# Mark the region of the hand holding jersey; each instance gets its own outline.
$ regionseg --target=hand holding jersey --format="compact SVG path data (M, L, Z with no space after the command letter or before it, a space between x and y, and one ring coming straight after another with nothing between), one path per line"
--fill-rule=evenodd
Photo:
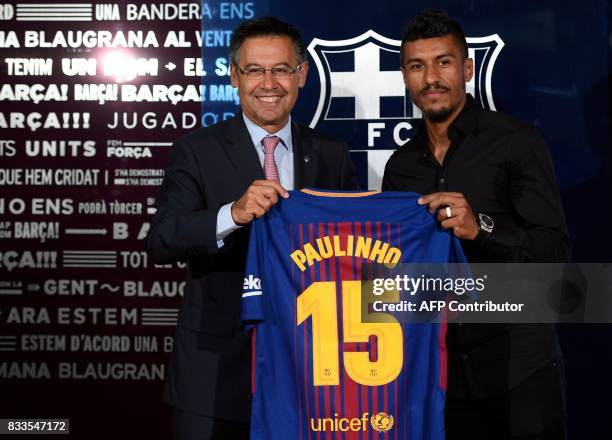
M273 205L277 203L280 197L285 198L289 197L287 190L277 183L270 180L257 180L252 183L239 200L234 203L231 208L231 213L233 221L238 225L243 225L249 223L256 218L263 216Z
M418 203L421 205L428 205L429 212L433 214L438 210L437 219L440 222L443 229L451 229L456 236L461 239L474 240L477 236L479 230L475 215L470 205L463 194L455 192L435 192L419 198ZM441 208L446 207L446 209Z

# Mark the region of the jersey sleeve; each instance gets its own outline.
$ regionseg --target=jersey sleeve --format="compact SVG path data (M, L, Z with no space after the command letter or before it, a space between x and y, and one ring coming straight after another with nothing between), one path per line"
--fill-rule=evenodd
M263 223L264 219L260 218L252 222L249 241L243 285L242 302L242 311L241 320L243 327L249 328L256 324L264 319L263 302L263 284L262 282L265 278L265 265L264 265L267 240L265 235L266 229Z

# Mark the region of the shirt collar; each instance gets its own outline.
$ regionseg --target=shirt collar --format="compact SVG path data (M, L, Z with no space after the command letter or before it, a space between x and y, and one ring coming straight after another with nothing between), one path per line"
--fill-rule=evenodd
M482 109L480 107L475 101L469 92L466 96L466 102L461 111L449 127L448 131L451 141L455 138L459 137L462 138L470 134L477 134L478 124L478 116ZM417 129L415 136L419 144L422 149L428 149L428 137L424 120L422 120Z
M291 130L291 117L290 115L287 123L280 130L275 133L269 133L264 129L248 118L243 111L242 115L248 131L256 148L263 148L261 141L265 136L278 136L282 142L280 142L288 151L292 151Z
M466 102L463 108L459 114L455 119L449 128L454 130L458 130L465 135L477 133L478 117L481 110L480 106L477 104L471 94L466 94Z

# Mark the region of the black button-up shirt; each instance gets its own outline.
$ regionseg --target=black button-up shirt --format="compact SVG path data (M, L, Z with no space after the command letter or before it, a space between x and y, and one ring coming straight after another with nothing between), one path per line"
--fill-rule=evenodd
M465 255L470 262L561 262L569 259L570 242L548 148L535 130L528 125L501 113L483 110L469 94L465 106L449 127L448 134L451 143L442 164L438 163L428 147L428 135L423 122L417 129L414 137L393 154L386 165L382 186L383 190L402 190L425 194L436 192L458 192L464 194L474 213L485 213L495 221L494 231L485 243L479 244L475 241L461 240ZM447 337L449 360L448 394L477 398L503 392L518 384L530 374L560 354L554 327L546 325L486 324L466 324L461 326L449 325Z

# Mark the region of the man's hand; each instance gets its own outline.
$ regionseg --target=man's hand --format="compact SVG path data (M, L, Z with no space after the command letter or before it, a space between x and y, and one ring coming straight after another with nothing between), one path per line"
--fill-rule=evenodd
M290 194L279 184L270 180L257 180L252 183L239 200L234 203L231 207L231 213L233 221L238 225L248 224L254 219L262 216L269 211L272 206L278 202L278 197L288 198Z
M436 192L419 198L418 204L423 205L428 205L429 212L433 214L438 209L437 219L441 222L441 226L445 229L453 229L454 234L461 239L474 240L478 234L478 226L475 214L463 194L454 192ZM447 216L450 212L451 216Z

